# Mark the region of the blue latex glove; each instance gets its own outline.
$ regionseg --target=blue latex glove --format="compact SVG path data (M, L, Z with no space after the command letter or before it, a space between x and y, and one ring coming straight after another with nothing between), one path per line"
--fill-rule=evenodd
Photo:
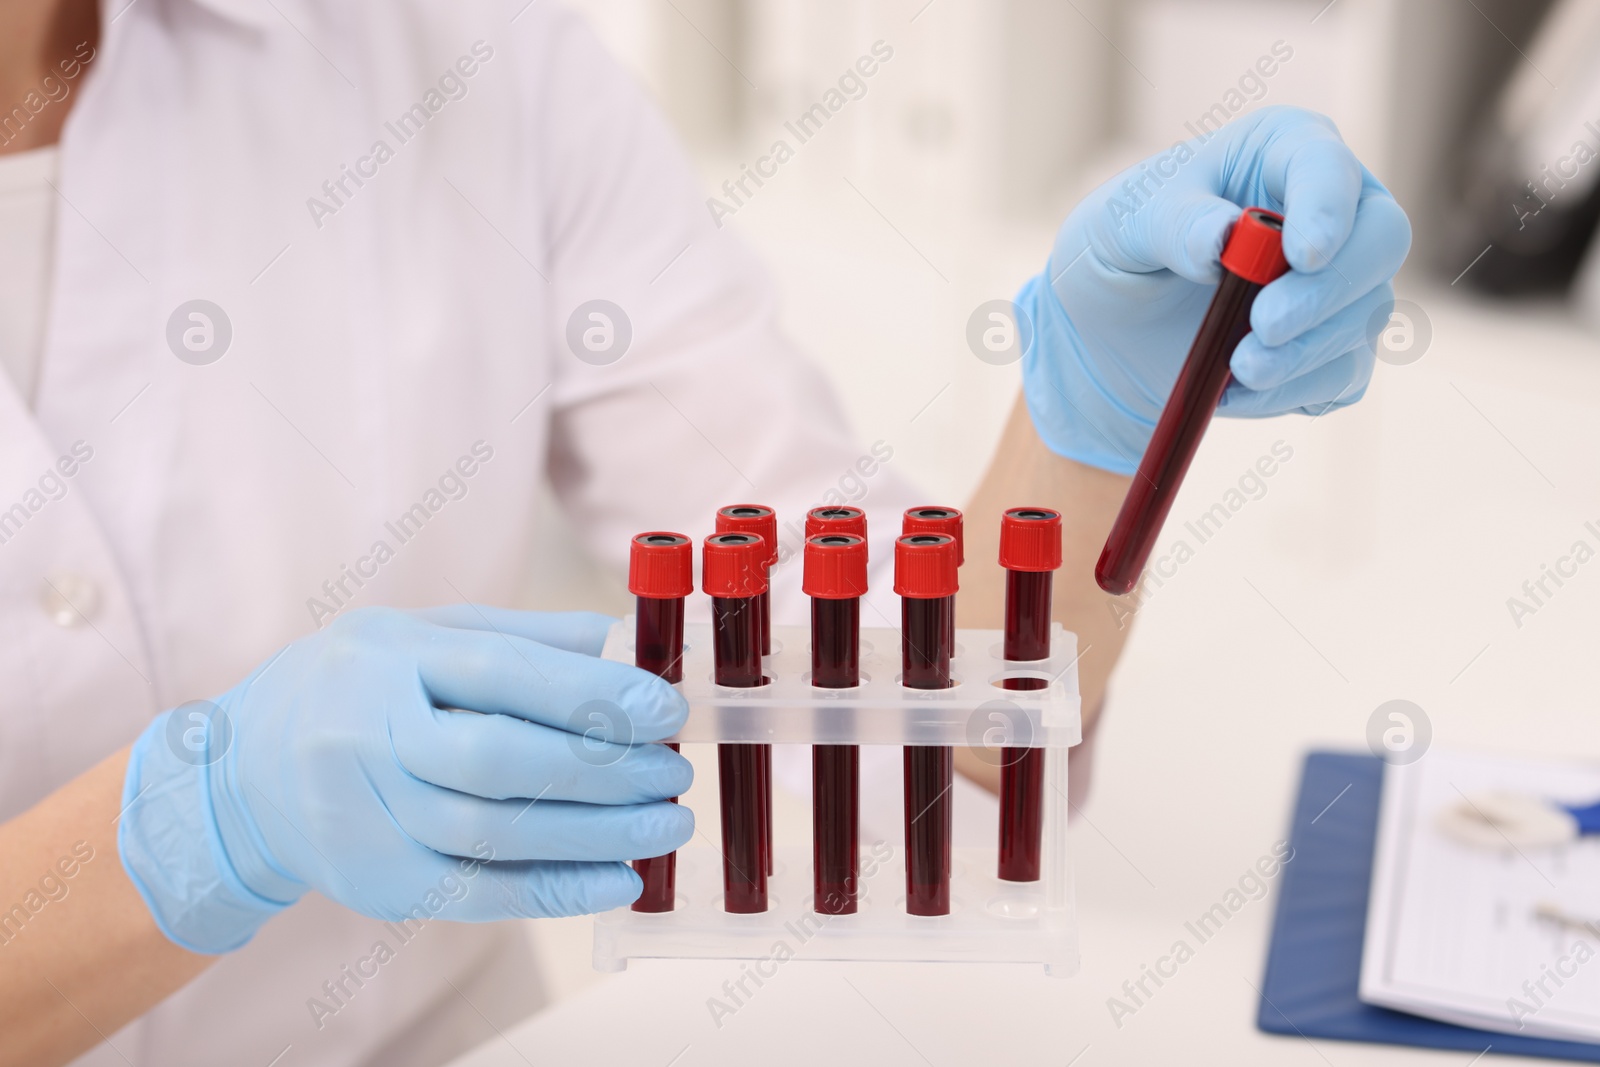
M411 917L474 921L598 912L637 898L642 883L624 860L664 854L685 844L693 832L693 813L664 799L687 791L693 776L689 762L663 745L643 744L675 734L688 712L681 695L663 680L629 665L597 659L610 619L595 614L538 614L464 605L417 613L380 609L360 610L287 647L212 705L196 702L160 715L134 744L126 779L118 846L125 867L166 936L194 952L221 953L244 944L261 924L311 888L365 915L393 921Z
M1316 414L1352 403L1364 394L1375 362L1374 344L1394 303L1391 282L1410 246L1411 225L1391 195L1353 156L1328 118L1301 109L1274 106L1242 117L1204 140L1187 141L1111 179L1076 207L1059 231L1046 272L1026 284L1016 302L1034 325L1034 340L1024 357L1025 394L1034 425L1052 452L1120 474L1134 473L1220 278L1219 255L1232 224L1247 205L1284 213L1284 251L1292 270L1263 289L1252 308L1251 330L1231 356L1233 378L1218 409L1221 415L1255 417L1290 412Z

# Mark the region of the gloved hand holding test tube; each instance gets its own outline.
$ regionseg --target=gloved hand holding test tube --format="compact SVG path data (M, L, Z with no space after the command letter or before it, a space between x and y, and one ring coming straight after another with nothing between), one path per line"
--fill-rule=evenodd
M1374 343L1393 305L1392 279L1410 249L1411 225L1391 194L1351 153L1328 118L1296 108L1270 106L1128 169L1085 198L1061 226L1047 269L1024 286L1015 302L1034 332L1023 358L1025 400L1035 429L1050 451L1084 465L1135 478L1125 515L1098 577L1111 593L1132 590L1148 550L1210 416L1259 417L1294 412L1316 415L1353 403L1365 393L1376 360ZM1271 257L1232 274L1224 249L1234 233L1260 253L1278 216L1285 274L1271 274ZM1205 347L1212 375L1184 380L1185 352ZM1226 291L1228 306L1198 339L1210 305ZM1158 420L1171 401L1171 432L1157 434Z

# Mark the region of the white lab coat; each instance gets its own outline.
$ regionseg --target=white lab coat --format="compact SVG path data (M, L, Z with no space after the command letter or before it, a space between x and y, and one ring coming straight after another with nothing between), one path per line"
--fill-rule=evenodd
M547 478L592 553L620 568L631 533L650 527L708 534L715 505L754 498L788 517L863 485L883 538L912 500L879 450L853 444L825 382L773 332L773 297L762 271L711 219L686 165L654 108L576 19L551 3L355 0L106 0L99 54L77 93L61 144L58 219L46 339L34 411L0 378L0 817L11 817L135 736L160 709L225 691L274 651L350 604L508 603L525 584L541 480ZM306 1002L376 940L377 925L312 895L82 1062L185 1065L367 1063L392 1035L457 996L445 979L470 973L507 935L494 927L432 926L318 1030ZM625 309L633 340L620 362L594 366L575 357L564 336L572 309L599 297ZM173 310L198 298L223 308L233 336L223 357L203 366L177 358L167 336ZM799 608L799 566L782 567L775 583L780 612ZM391 124L409 112L421 129L402 140ZM450 473L477 449L470 479Z

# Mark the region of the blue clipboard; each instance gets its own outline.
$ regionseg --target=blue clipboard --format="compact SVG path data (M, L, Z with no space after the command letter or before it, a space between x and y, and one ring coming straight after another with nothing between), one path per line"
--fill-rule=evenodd
M1600 1045L1517 1036L1452 1025L1359 1002L1358 984L1384 767L1382 759L1368 754L1313 752L1306 755L1290 836L1294 859L1283 867L1257 1022L1262 1031L1291 1036L1425 1047L1600 1063Z

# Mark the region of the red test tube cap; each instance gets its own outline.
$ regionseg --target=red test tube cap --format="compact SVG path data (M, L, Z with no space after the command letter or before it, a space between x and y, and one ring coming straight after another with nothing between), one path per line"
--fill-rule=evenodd
M630 593L636 596L665 599L686 597L693 592L693 542L685 535L667 531L650 531L635 536L630 547L628 586Z
M895 543L895 570L894 591L903 597L918 599L936 599L954 595L958 590L957 546L954 538L948 535L919 533L900 536Z
M953 537L956 543L957 566L964 565L964 522L962 512L958 509L936 506L925 506L905 510L903 517L902 535L921 533L944 534Z
M1220 257L1221 265L1230 272L1253 283L1266 285L1288 271L1289 267L1282 248L1283 215L1262 208L1252 207L1246 209L1234 225Z
M805 536L807 540L820 535L839 533L865 538L867 534L866 514L862 509L843 505L816 507L807 512L805 523Z
M768 590L766 541L758 535L742 532L713 534L703 541L702 588L704 593L717 598L746 598L758 595Z
M850 599L862 597L867 592L867 543L861 536L841 533L826 533L806 540L804 553L802 589L805 595L820 599Z
M999 563L1007 570L1035 572L1054 571L1062 566L1062 516L1051 508L1010 508L1003 514L999 551Z
M757 535L764 540L767 551L765 559L768 564L775 563L778 557L777 520L774 509L765 505L749 504L736 504L720 508L716 514L715 527L716 533L745 533Z

